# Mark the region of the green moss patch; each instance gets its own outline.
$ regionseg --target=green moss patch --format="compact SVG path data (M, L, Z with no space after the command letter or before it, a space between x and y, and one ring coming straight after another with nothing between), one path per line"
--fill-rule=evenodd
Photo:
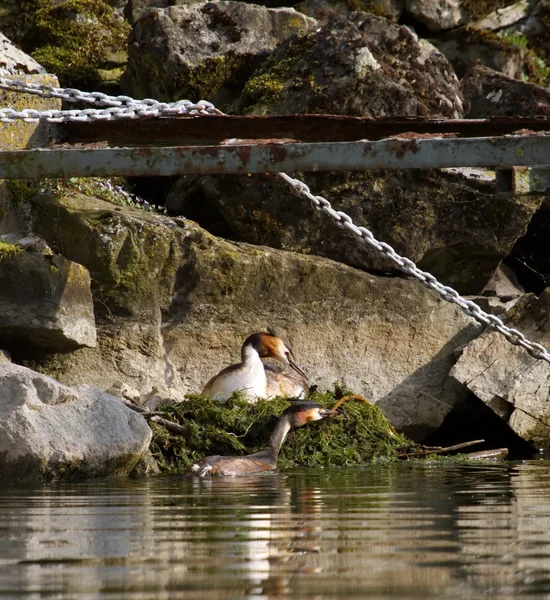
M18 246L6 243L0 241L0 260L14 256L24 251Z
M226 402L220 403L199 395L189 395L186 401L167 411L166 418L179 423L186 431L180 435L173 435L158 424L152 423L154 436L151 450L164 473L183 473L194 462L208 455L244 455L255 452L264 447L277 419L289 404L288 400L282 397L271 400L262 400L250 405L236 394ZM397 461L399 451L412 449L414 444L403 436L395 433L378 407L351 400L342 404L342 416L305 426L289 433L279 456L279 468L299 467L344 466L363 464L378 460ZM316 393L310 399L330 409L343 394L338 391L324 394Z
M113 68L113 57L125 55L127 37L130 31L130 25L118 17L112 7L102 0L22 0L20 21L18 29L21 35L15 41L28 53L48 70L58 76L62 86L69 86L92 89L102 80L99 70Z

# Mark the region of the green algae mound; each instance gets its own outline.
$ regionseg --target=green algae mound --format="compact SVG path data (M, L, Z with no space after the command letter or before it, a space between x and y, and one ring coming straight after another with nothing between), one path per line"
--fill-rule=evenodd
M244 455L255 452L264 447L277 419L289 404L288 398L280 397L270 400L260 400L255 404L250 404L235 395L223 404L199 395L189 395L185 401L166 411L166 418L176 422L186 430L180 435L173 435L160 425L151 422L154 435L151 449L163 473L183 473L194 462L208 455ZM395 433L378 407L351 400L341 404L342 415L290 431L279 455L278 468L305 467L344 466L368 463L380 459L388 461L398 460L398 451L410 449L414 444L403 436ZM323 407L332 408L343 393L331 392L326 394L314 393L309 400L319 402Z

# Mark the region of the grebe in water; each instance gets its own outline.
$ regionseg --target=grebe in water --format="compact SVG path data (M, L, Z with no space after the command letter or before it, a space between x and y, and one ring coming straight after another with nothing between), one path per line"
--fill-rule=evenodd
M277 422L266 447L257 453L241 457L216 455L205 458L191 466L187 473L191 475L197 475L201 477L210 476L243 476L276 469L280 449L289 431L315 421L341 414L337 411L324 408L319 403L298 401L285 410Z
M241 352L242 362L225 368L207 382L202 393L210 398L223 401L229 398L233 392L240 391L246 399L250 401L259 397L263 398L280 394L302 397L306 395L308 387L308 379L303 370L294 362L292 352L273 331L269 329L268 333L255 333L249 336L242 345ZM290 367L299 375L301 379L280 373L270 365L264 365L261 358L274 358Z

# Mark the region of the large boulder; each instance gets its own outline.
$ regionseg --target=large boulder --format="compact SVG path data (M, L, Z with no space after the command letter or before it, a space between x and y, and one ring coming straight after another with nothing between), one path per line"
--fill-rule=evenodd
M471 20L478 20L510 4L514 0L486 0L482 1L474 0L405 0L405 8L412 17L433 32L452 29Z
M389 244L446 283L467 294L479 294L501 261L524 232L533 214L541 204L541 197L525 196L497 197L494 193L494 182L486 178L475 179L466 172L372 170L364 172L307 174L304 179L315 193L328 198L336 209L348 213L357 224L370 228L377 238ZM279 178L260 176L185 177L176 183L168 196L167 207L172 214L182 214L197 219L204 227L217 226L221 218L228 224L230 236L234 239L328 257L358 268L371 271L396 271L397 267L368 246L358 243L355 237L339 228L324 214L312 210L310 204L295 197Z
M408 28L396 25L383 18L366 13L357 12L334 20L313 32L299 38L293 37L281 44L264 64L247 82L242 96L236 104L236 109L247 114L327 113L369 116L404 115L436 116L459 118L464 115L463 103L458 81L452 67L441 53L427 41L418 41Z
M323 258L267 248L227 242L209 234L191 221L166 217L131 209L113 210L106 202L69 196L37 198L33 203L37 230L53 248L63 247L65 255L86 265L93 274L97 297L98 347L26 363L69 384L84 380L105 389L121 381L145 396L154 388L173 389L174 393L199 392L210 377L226 365L238 360L241 344L247 335L273 325L290 345L315 384L328 389L337 380L380 404L396 426L419 438L437 428L454 403L463 398L465 391L446 376L454 361L453 349L472 339L479 329L453 305L443 302L416 281L375 276Z
M527 115L532 116L539 115L546 116L550 115L550 92L546 87L514 79L483 66L476 66L461 80L461 85L465 99L470 103L469 118L484 118L492 116L501 116L512 117L520 115Z
M19 251L16 246L0 244L0 338L0 342L15 355L27 355L36 350L57 352L70 351L85 346L93 347L96 343L96 333L92 295L90 289L90 275L82 265L70 261L59 255L51 256L36 252ZM14 250L9 254L5 248Z
M536 360L522 348L511 345L500 333L490 332L473 341L465 347L450 374L457 381L464 385L496 413L504 419L516 433L525 439L543 447L550 447L550 364L543 360ZM538 299L532 297L519 303L510 311L507 325L521 330L529 340L550 348L550 288L547 288Z
M316 21L290 8L274 9L238 2L221 1L194 3L162 9L150 9L134 26L129 41L129 60L122 84L126 92L135 97L149 96L161 100L179 100L185 98L196 101L200 99L212 100L221 108L241 90L244 82L278 44L293 34L303 34L316 27Z
M18 365L0 363L0 479L47 479L97 477L128 474L147 449L151 438L151 430L141 416L125 407L120 400L85 384L72 389L50 378Z
M483 65L500 72L511 78L521 78L524 73L524 66L526 50L519 46L487 29L481 29L468 26L456 29L446 34L430 40L445 56L453 66L458 77L461 78L474 67L478 65Z

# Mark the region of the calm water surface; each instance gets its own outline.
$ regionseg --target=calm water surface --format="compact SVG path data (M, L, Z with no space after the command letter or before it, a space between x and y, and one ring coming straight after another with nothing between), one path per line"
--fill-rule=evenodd
M207 481L181 477L155 477L138 480L121 479L44 487L12 487L0 489L0 598L127 599L274 597L329 598L357 597L392 598L550 598L550 460L462 467L416 467L405 465L280 473L261 477Z

